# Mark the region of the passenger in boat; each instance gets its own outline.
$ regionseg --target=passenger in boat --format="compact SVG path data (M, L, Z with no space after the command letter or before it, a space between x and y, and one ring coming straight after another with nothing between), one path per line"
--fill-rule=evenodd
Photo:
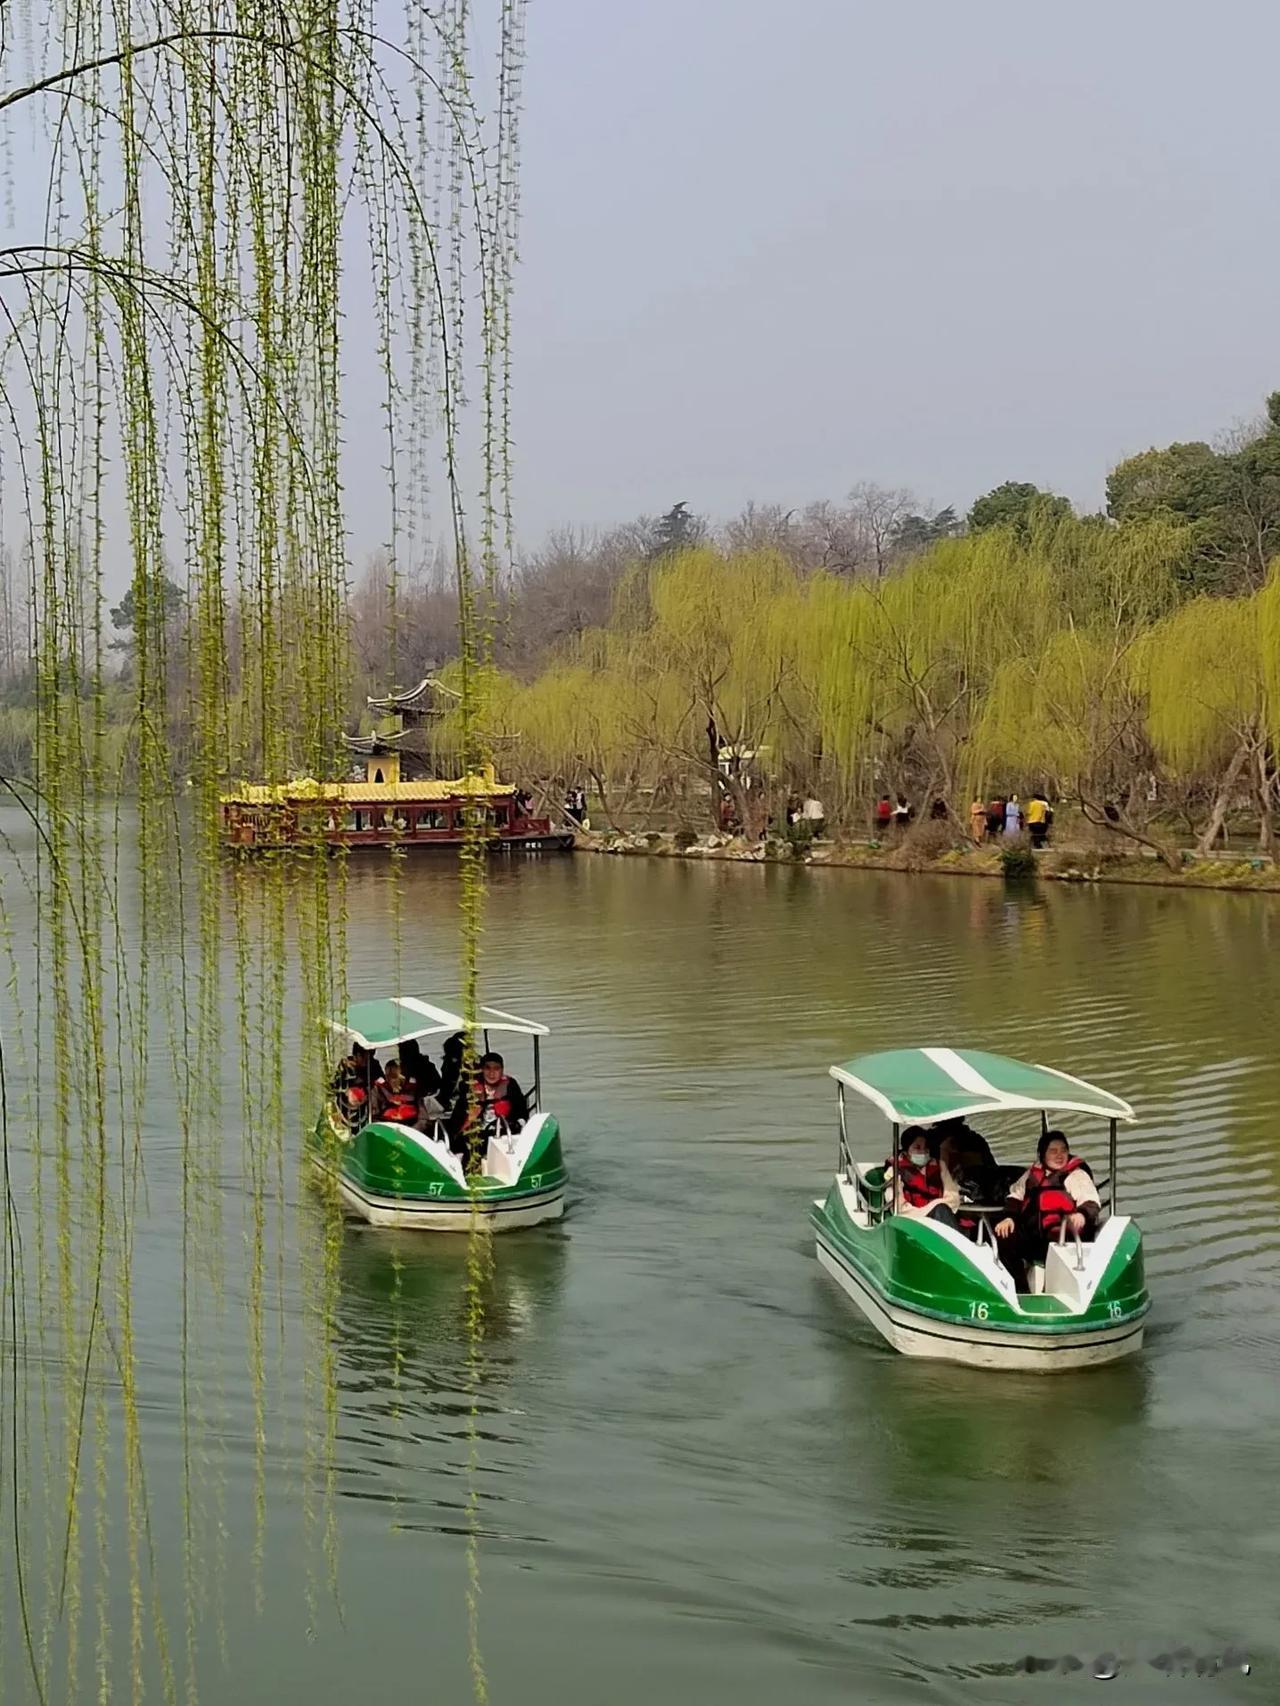
M373 1086L379 1075L378 1063L371 1050L361 1044L353 1043L350 1052L338 1063L331 1081L331 1089L339 1114L350 1128L357 1129L368 1119Z
M932 1154L928 1134L920 1126L910 1126L902 1134L898 1156L885 1162L884 1209L915 1218L930 1218L944 1225L958 1228L959 1189L942 1157Z
M381 1077L377 1079L373 1091L373 1118L415 1126L419 1125L422 1115L421 1098L416 1081L405 1073L398 1059L393 1059L387 1064Z
M437 1096L441 1086L440 1073L415 1038L401 1042L399 1049L399 1061L402 1069L408 1078L416 1083L423 1096Z
M448 1037L443 1045L439 1084L436 1093L442 1103L448 1106L453 1103L457 1092L465 1049L465 1034L460 1031Z
M947 1168L956 1183L961 1205L958 1221L960 1229L969 1236L977 1236L977 1217L963 1213L964 1203L991 1204L999 1201L999 1170L987 1140L959 1116L939 1123L934 1129L940 1162Z
M482 1122L498 1121L512 1130L518 1130L528 1118L528 1105L526 1096L516 1080L506 1073L503 1058L500 1054L489 1052L482 1057L476 1086L479 1108Z
M1036 1163L1020 1176L1010 1188L1006 1200L1006 1214L994 1228L1002 1259L1021 1290L1025 1288L1027 1263L1044 1261L1049 1243L1057 1239L1065 1222L1067 1232L1088 1240L1094 1236L1101 1212L1101 1200L1087 1163L1071 1153L1068 1140L1060 1130L1044 1132L1038 1146Z
M463 1080L448 1117L447 1130L449 1143L454 1152L465 1157L469 1150L481 1151L489 1136L500 1125L511 1131L519 1130L529 1118L527 1098L518 1083L506 1073L502 1056L488 1052L480 1061L478 1074L472 1081Z

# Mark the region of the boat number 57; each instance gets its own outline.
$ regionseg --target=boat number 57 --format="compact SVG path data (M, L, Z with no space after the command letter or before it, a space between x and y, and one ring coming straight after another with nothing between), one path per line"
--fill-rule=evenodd
M985 1302L971 1302L969 1306L970 1319L987 1320L989 1312L989 1305Z

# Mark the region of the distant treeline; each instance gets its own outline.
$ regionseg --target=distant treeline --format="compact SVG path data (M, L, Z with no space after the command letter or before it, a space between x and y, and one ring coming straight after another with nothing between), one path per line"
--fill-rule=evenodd
M977 499L964 516L919 504L910 492L860 484L842 504L753 505L715 529L685 504L602 534L559 532L506 575L489 615L495 664L487 679L487 719L504 766L548 790L589 781L609 817L631 818L640 802L671 817L717 817L726 798L745 828L759 826L786 792L817 792L834 824L862 825L878 792L905 790L917 802L941 796L963 822L972 792L1042 786L1132 838L1160 841L1162 822L1209 842L1229 809L1250 810L1265 848L1274 847L1280 691L1280 392L1257 423L1216 447L1200 442L1143 451L1111 470L1105 515L1076 516L1067 498L1012 480ZM364 696L453 667L457 615L449 564L412 574L381 556L370 562L348 599L351 722L368 724ZM11 776L30 765L36 688L23 601L7 558L0 609L0 763ZM171 745L180 764L191 699L187 596L176 575L164 585ZM115 767L130 769L132 593L108 612L122 691L108 682L103 710ZM236 735L234 681L228 771L252 771L255 754Z
M748 833L760 829L784 793L815 791L836 823L864 825L881 790L944 798L962 822L974 793L1041 786L1120 835L1166 848L1171 825L1208 846L1234 807L1252 812L1263 849L1274 852L1280 689L1280 393L1261 422L1216 450L1203 443L1147 451L1118 465L1108 480L1108 514L1078 517L1066 499L1013 481L977 500L962 523L949 511L924 515L901 495L863 488L839 516L824 506L797 514L752 509L714 537L681 510L690 536L634 557L609 585L607 609L557 639L542 663L525 669L519 647L489 682L491 724L520 774L547 782L590 778L608 816L620 821L642 800L718 818L724 795Z

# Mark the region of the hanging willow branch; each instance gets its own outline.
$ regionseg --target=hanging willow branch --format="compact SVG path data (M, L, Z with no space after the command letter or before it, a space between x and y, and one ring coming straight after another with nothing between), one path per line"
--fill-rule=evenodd
M39 826L21 873L34 898L34 952L7 937L12 983L34 991L15 1057L52 1064L16 1090L33 1143L15 1152L5 1078L3 1285L10 1320L25 1287L39 1300L21 1328L31 1383L0 1382L1 1474L16 1550L31 1479L29 1413L41 1417L44 1538L15 1574L17 1605L0 1604L0 1627L26 1629L27 1672L39 1698L72 1698L84 1687L192 1700L219 1643L223 1537L230 1519L221 1448L227 1235L239 1238L246 1289L245 1355L254 1408L253 1559L262 1560L272 1404L290 1352L285 1206L298 1110L315 1106L324 1075L323 1017L345 1001L345 866L311 845L228 871L218 844L219 795L235 775L332 774L349 700L342 371L380 370L386 435L392 674L400 548L446 537L457 575L463 770L479 775L490 753L478 695L490 663L494 582L511 540L509 335L516 240L522 0L494 0L495 101L482 111L468 0L412 9L401 41L376 28L363 0L184 0L183 5L69 0L0 41L0 129L13 155L36 137L46 171L43 209L0 255L0 517L27 566L33 700L30 774L2 779ZM178 1614L150 1539L137 1343L136 1238L171 1195L181 1224L182 1605ZM336 1584L334 1295L339 1245L336 1216L302 1211L307 1278L303 1513L328 1579L312 1595ZM489 1249L477 1230L468 1293L472 1498L468 1558L469 1657L477 1699L487 1692L478 1638L477 1399ZM484 886L485 821L469 811L461 890L463 1007L476 1013ZM369 347L344 342L345 256L354 244L370 256L375 309ZM240 1122L243 1214L223 1224L226 1129ZM127 1677L121 1678L108 1584L127 1584ZM127 635L118 654L105 641L112 604ZM177 1193L156 1156L177 1156ZM461 467L480 469L477 490L464 492Z

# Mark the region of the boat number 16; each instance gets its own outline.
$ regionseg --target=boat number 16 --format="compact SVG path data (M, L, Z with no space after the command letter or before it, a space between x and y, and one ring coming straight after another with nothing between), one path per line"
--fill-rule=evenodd
M989 1308L987 1302L971 1302L969 1306L970 1319L986 1320L988 1318Z

